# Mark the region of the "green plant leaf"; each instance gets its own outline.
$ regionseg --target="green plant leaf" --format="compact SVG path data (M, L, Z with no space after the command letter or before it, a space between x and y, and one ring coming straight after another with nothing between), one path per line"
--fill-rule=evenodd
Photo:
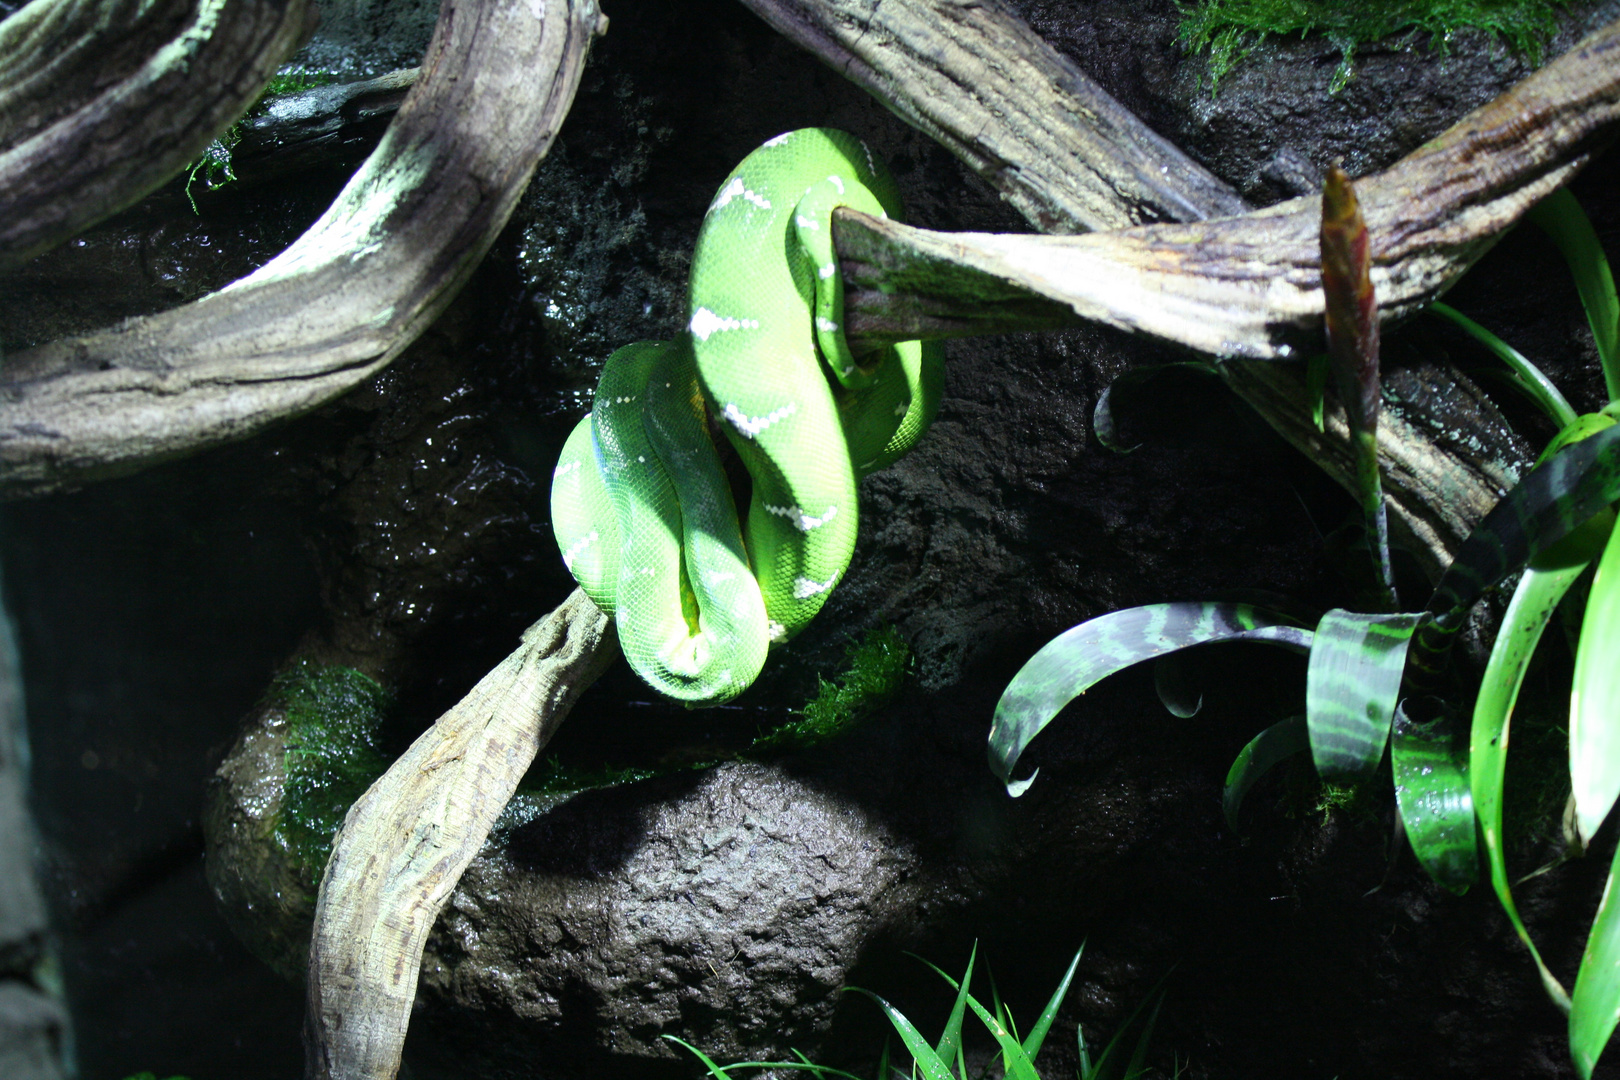
M1576 979L1569 1019L1571 1053L1582 1080L1590 1080L1593 1068L1620 1019L1620 899L1615 886L1620 875L1620 849L1617 849Z
M968 1004L998 1043L1001 1050L1004 1066L1004 1077L1008 1080L1042 1080L1015 1035L1005 1024L975 999L969 996Z
M1068 990L1084 950L1083 942L1071 962L1063 978L1021 1045L1029 1059L1033 1061L1038 1055L1062 1001Z
M1024 749L1064 706L1103 678L1136 663L1190 646L1218 641L1264 641L1303 652L1310 648L1311 632L1294 625L1288 616L1248 604L1183 602L1142 606L1107 614L1070 628L1038 651L1013 678L998 703L988 743L989 765L1014 797L1022 794L1035 777L1015 782L1010 775Z
M1518 913L1507 874L1502 828L1504 779L1512 712L1532 655L1559 602L1583 570L1585 563L1545 570L1526 569L1506 611L1483 676L1474 711L1470 742L1470 785L1484 843L1492 886L1514 929L1531 954L1549 998L1567 1015L1571 1007L1568 992L1547 968Z
M1100 394L1093 410L1093 432L1099 443L1109 450L1122 454L1130 454L1142 444L1126 446L1119 436L1115 405L1116 390L1121 391L1136 389L1172 369L1188 369L1211 375L1215 375L1215 365L1202 359L1171 362L1133 369L1116 376Z
M1335 609L1325 614L1317 625L1307 667L1306 713L1313 758L1318 772L1324 780L1359 779L1370 775L1380 763L1399 694L1407 649L1422 616L1415 614L1369 615Z
M1610 534L1589 593L1576 656L1570 711L1570 768L1578 829L1583 839L1589 841L1608 814L1620 792L1620 539L1620 529Z
M1467 752L1452 714L1442 706L1431 719L1418 720L1411 713L1416 702L1409 700L1396 707L1392 729L1391 758L1397 803L1408 841L1422 866L1436 882L1455 894L1463 894L1478 877L1477 846L1474 809L1467 772Z
M1419 629L1410 659L1415 670L1436 676L1470 608L1483 594L1536 555L1576 529L1620 497L1620 425L1615 425L1564 447L1521 480L1475 528L1441 578L1426 609L1433 617Z
M671 1034L665 1034L660 1037L682 1046L699 1059L699 1060L708 1070L709 1075L720 1080L728 1080L728 1074L725 1068L718 1065L702 1051L693 1045Z
M1331 368L1331 360L1327 353L1315 353L1307 359L1306 381L1307 399L1311 403L1313 423L1319 432L1325 431L1325 391Z
M925 1080L954 1080L947 1064L934 1050L913 1024L897 1009L881 997L863 989L851 987L851 991L867 997L877 1003L887 1016L920 1070ZM968 1002L978 1009L977 1003L969 996Z
M958 991L945 1028L935 1048L939 1058L947 1062L956 1059L962 1052L961 1029L965 1014L967 996L976 957L977 941L970 952L970 958L964 975L959 983L948 976L941 970L927 961L923 960Z
M1558 246L1570 268L1593 331L1610 399L1620 399L1620 303L1611 269L1599 240L1579 202L1567 188L1560 188L1545 198L1528 213L1527 219L1548 234Z
M1515 381L1553 421L1560 429L1576 421L1576 412L1565 397L1544 373L1518 351L1491 332L1447 304L1435 302L1426 310L1452 322L1473 337L1506 364L1516 377Z
M1293 754L1309 750L1310 744L1305 715L1298 715L1271 725L1249 742L1234 760L1226 778L1223 800L1223 812L1229 828L1234 832L1238 831L1239 810L1250 788L1275 765Z
M1203 698L1185 652L1176 652L1159 657L1154 662L1154 679L1156 692L1167 711L1178 718L1188 719L1196 715L1201 709Z

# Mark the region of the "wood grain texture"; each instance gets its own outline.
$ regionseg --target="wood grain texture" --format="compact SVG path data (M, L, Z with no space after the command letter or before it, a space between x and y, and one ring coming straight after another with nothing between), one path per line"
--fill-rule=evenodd
M447 0L419 77L379 145L320 220L286 251L253 274L190 305L7 357L0 387L0 495L36 494L132 471L207 446L242 437L331 400L381 369L415 339L464 284L507 219L568 111L591 38L604 23L593 0Z
M306 1030L306 1080L392 1080L397 1072L428 933L447 899L531 764L579 696L619 655L611 621L578 589L561 606L523 634L522 644L416 741L351 808L336 839L320 888L308 967Z
M0 271L12 268L139 200L184 169L258 97L274 72L314 29L315 10L306 0L36 0L0 24L0 198L7 210L0 218Z
M992 0L743 0L761 18L957 155L1044 233L1062 233L1119 228L1157 221L1187 221L1241 213L1248 208L1238 194L1129 112L1021 20Z

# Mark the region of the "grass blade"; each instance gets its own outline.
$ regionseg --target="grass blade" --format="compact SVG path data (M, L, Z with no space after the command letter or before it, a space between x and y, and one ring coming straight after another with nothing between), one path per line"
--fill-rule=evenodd
M1238 831L1239 810L1250 788L1275 765L1293 754L1309 750L1310 746L1307 723L1304 714L1281 721L1268 727L1247 744L1235 759L1226 778L1223 800L1223 810L1227 824L1234 833Z
M976 957L977 941L970 952L970 958L964 975L959 983L951 979L941 970L930 963L929 965L957 989L957 995L946 1026L936 1046L936 1055L947 1063L957 1058L962 1050L961 1029L965 1014L966 1000Z
M1032 1061L1036 1058L1050 1029L1062 1000L1066 995L1084 949L1082 942L1059 985L1054 992L1046 1006L1038 1017L1022 1044L1025 1053Z
M851 987L851 991L865 996L877 1003L889 1019L926 1080L954 1080L947 1065L912 1023L897 1009L880 996L859 988ZM969 996L969 1003L976 1005Z
M1566 398L1543 372L1519 352L1490 331L1445 303L1435 302L1427 309L1432 313L1449 320L1469 334L1506 364L1517 378L1517 382L1561 430L1574 422L1577 414Z
M1170 603L1133 608L1107 614L1075 626L1048 643L1027 662L1008 685L997 706L988 744L989 765L1015 798L1035 779L1011 780L1012 769L1029 742L1071 701L1103 678L1136 663L1190 646L1215 641L1264 641L1305 652L1310 647L1311 632L1295 626L1287 616L1247 604L1215 603Z
M1578 200L1566 188L1560 188L1545 198L1528 213L1527 219L1545 231L1556 243L1570 268L1594 333L1610 400L1620 399L1620 305L1612 272L1599 240Z
M1123 1080L1135 1080L1144 1073L1147 1053L1150 1047L1153 1032L1163 1004L1163 994L1161 990L1145 1023L1125 1072Z
M1620 498L1620 424L1565 446L1522 479L1475 528L1441 578L1426 609L1433 617L1420 628L1411 658L1415 670L1436 676L1471 606L1488 589Z
M1512 711L1532 654L1562 597L1584 569L1584 563L1552 569L1527 568L1509 604L1483 676L1474 711L1470 745L1470 784L1483 838L1492 888L1515 930L1531 954L1549 998L1566 1014L1570 1011L1569 994L1547 968L1518 913L1507 873L1502 829L1504 780Z
M968 1004L998 1043L1002 1053L1005 1080L1041 1080L1032 1063L1017 1039L1000 1020L975 999L969 996Z
M1365 615L1334 608L1317 625L1307 667L1306 706L1310 742L1317 770L1324 779L1359 779L1372 773L1380 762L1397 703L1408 645L1421 617L1415 614Z
M1589 841L1608 814L1620 792L1620 539L1620 529L1614 530L1606 544L1587 601L1576 657L1570 711L1570 767L1577 822L1582 839Z
M1451 712L1441 709L1433 718L1423 722L1412 717L1410 700L1397 707L1392 728L1391 757L1398 809L1414 854L1433 880L1459 896L1478 878L1478 866L1475 815L1467 769L1468 759Z
M1620 896L1616 895L1616 881L1620 874L1620 849L1617 849L1576 979L1569 1021L1571 1051L1580 1077L1589 1080L1596 1062L1620 1019Z

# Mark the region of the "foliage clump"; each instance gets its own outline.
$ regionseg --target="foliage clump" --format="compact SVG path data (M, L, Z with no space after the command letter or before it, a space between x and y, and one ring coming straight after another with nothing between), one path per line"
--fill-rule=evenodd
M893 699L903 684L910 662L910 648L894 625L885 625L868 632L862 639L849 645L846 651L847 669L833 681L819 679L819 692L805 707L799 717L754 742L749 753L804 749L822 743L850 731L864 719Z
M277 844L290 855L309 880L318 880L330 852L331 841L350 807L389 764L378 746L379 724L392 703L391 695L379 683L353 668L320 664L304 659L277 674L267 694L265 704L282 710L288 727L283 760L286 774L283 802L272 832Z
M190 188L200 175L206 188L213 191L236 180L232 165L232 151L241 139L244 125L250 120L264 114L271 99L329 84L336 78L332 73L307 69L296 66L288 66L279 70L271 79L262 93L242 116L206 147L187 174L186 193L195 214L199 212Z
M1463 29L1477 29L1498 36L1533 63L1539 63L1542 45L1557 27L1555 11L1569 5L1569 0L1299 0L1199 0L1181 3L1180 42L1191 51L1209 50L1212 88L1268 36L1323 34L1341 51L1342 60L1333 77L1329 92L1338 93L1352 78L1356 46L1401 33L1430 35L1431 47L1445 49L1452 35Z

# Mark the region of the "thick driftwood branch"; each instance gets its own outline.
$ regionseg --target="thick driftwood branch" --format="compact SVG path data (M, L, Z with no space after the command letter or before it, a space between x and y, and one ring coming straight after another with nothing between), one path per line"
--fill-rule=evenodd
M1157 335L1222 356L1281 357L1320 347L1319 199L1307 198L1234 218L1191 225L1158 225L1078 238L929 233L840 211L834 228L850 289L848 327L859 348L916 336L939 337L1058 326L1088 318ZM1388 317L1401 317L1437 296L1537 199L1564 181L1613 135L1620 112L1620 22L1589 35L1564 56L1383 174L1359 184L1375 241L1375 284ZM1414 403L1412 424L1387 427L1383 435L1386 490L1407 532L1419 540L1428 569L1435 571L1513 478L1510 464L1461 440L1442 449ZM1222 378L1288 439L1310 452L1342 484L1351 480L1342 427L1321 438L1294 403L1304 400L1303 375L1289 367L1258 374L1250 364L1225 364ZM1058 90L1032 83L1017 88L1031 100L1022 111L1036 113ZM898 95L922 94L928 79L920 75L893 88ZM1392 391L1389 405L1401 413L1401 391ZM958 91L958 107L973 108L971 96ZM1178 208L1167 201L1159 209L1174 217Z
M1248 208L1240 196L1125 109L1017 17L990 0L742 0L774 28L865 89L906 120L954 152L1044 233L1118 228L1163 220L1186 221L1241 213Z
M0 271L14 267L150 193L189 164L254 101L277 68L313 29L315 10L303 0L161 0L156 4L127 0L36 0L0 24L0 198L7 210L0 218Z
M56 342L7 359L0 385L0 494L33 494L128 472L202 447L246 436L277 420L308 411L373 375L413 341L460 289L505 222L568 111L591 37L605 27L593 0L550 3L539 8L525 0L447 0L419 80L373 154L319 221L286 251L253 274L194 303L90 335Z
M306 1080L391 1080L397 1072L428 932L532 761L582 693L619 655L611 621L578 589L560 607L525 633L522 644L419 738L351 808L338 835L321 884L309 957L306 1026Z

